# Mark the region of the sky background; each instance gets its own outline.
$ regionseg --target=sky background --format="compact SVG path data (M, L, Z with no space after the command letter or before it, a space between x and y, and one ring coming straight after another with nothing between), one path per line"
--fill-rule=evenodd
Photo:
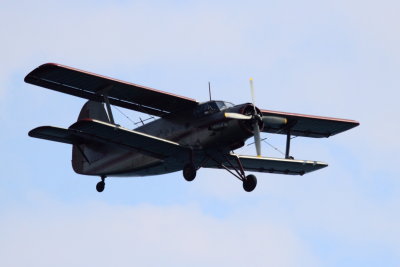
M400 266L400 163L399 152L400 22L398 1L345 0L331 1L252 1L14 1L0 0L0 119L1 123L0 228L0 266L307 266ZM94 189L99 178L76 175L71 168L71 146L30 138L26 135L30 129L43 125L67 127L75 121L85 100L27 84L22 81L28 72L45 62L55 62L204 101L208 99L208 81L211 81L213 97L238 104L251 101L248 79L253 76L256 92L256 103L260 108L359 120L359 127L328 139L295 138L290 149L295 158L329 162L328 168L303 176L257 174L258 186L253 193L245 193L239 181L224 171L201 169L193 182L187 183L179 173L151 177L107 180L106 190L100 194ZM265 135L269 141L283 150L284 136ZM113 109L118 122L130 129L132 123ZM263 144L263 156L282 156L274 150ZM124 110L135 121L149 116ZM255 155L254 147L246 146L240 153Z

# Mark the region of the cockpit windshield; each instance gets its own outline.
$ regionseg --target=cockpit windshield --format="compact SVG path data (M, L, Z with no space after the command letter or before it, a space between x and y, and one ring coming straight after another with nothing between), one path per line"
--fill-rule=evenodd
M200 117L216 113L217 112L221 111L234 106L233 104L228 102L222 101L208 101L210 102L203 103L196 107L195 111L194 109L194 114L196 117Z
M224 110L230 107L231 107L235 106L231 103L223 101L217 101L214 103L216 103L220 111Z

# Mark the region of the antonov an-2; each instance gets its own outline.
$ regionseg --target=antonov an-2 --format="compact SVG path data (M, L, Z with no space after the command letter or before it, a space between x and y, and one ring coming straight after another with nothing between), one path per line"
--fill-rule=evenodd
M246 176L245 171L295 175L302 175L326 167L326 163L315 161L294 159L289 153L291 136L297 136L317 138L329 137L350 129L359 125L358 121L272 111L257 108L253 102L236 105L223 101L211 101L200 103L193 99L106 77L58 64L48 63L37 67L25 77L25 82L89 100L82 107L77 121L66 129L52 126L41 126L30 131L29 136L68 144L72 144L72 167L77 174L99 176L102 180L95 185L98 192L104 191L106 177L148 176L183 171L183 177L189 182L195 178L197 170L201 168L222 168L228 171L242 181L244 190L248 192L253 191L257 183L256 177L251 174ZM111 105L146 113L159 118L133 130L122 127L114 122ZM261 157L261 147L260 132L286 135L286 149L285 158ZM257 156L236 155L233 151L244 146L246 140L254 135Z

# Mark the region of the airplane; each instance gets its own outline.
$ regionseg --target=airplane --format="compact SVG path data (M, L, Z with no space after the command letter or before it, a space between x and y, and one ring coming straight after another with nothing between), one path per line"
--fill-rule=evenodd
M293 137L327 138L358 126L359 122L352 120L297 114L260 109L254 104L254 92L252 80L250 80L253 102L236 105L229 102L212 100L201 103L193 99L92 73L55 63L45 63L32 71L23 79L27 83L87 99L81 110L77 121L67 128L48 126L37 127L29 132L28 136L72 145L72 168L78 174L97 176L101 179L96 186L98 193L105 189L105 179L111 177L152 176L181 171L185 180L193 181L199 168L224 169L240 180L246 193L253 191L258 183L255 175L251 174L247 175L245 171L292 175L302 175L329 166L319 161L294 159L290 154L290 142ZM112 112L111 105L145 113L158 118L132 130L116 124ZM261 157L261 132L286 135L285 158ZM257 156L238 155L233 151L244 146L246 140L253 137L256 149Z

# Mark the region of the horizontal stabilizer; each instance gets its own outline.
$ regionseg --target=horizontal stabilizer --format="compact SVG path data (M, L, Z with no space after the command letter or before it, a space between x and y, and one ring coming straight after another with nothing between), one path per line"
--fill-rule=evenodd
M282 174L295 175L302 175L328 166L328 164L322 162L305 160L298 160L275 158L265 157L247 156L231 154L227 158L227 160L222 164L229 169L240 169L237 158L239 158L242 166L245 171ZM213 168L222 168L219 165L211 161L206 163L204 167Z
M44 126L33 129L29 132L29 136L42 139L70 144L90 143L101 143L120 147L142 153L156 158L163 159L172 156L177 157L187 155L189 154L188 150L177 143L140 132L134 131L118 126L104 122L91 119L86 119L76 122L67 129L60 128L49 126Z
M69 144L73 144L77 142L79 138L75 136L67 129L50 126L42 126L34 129L27 134L31 137L33 137L47 140Z

